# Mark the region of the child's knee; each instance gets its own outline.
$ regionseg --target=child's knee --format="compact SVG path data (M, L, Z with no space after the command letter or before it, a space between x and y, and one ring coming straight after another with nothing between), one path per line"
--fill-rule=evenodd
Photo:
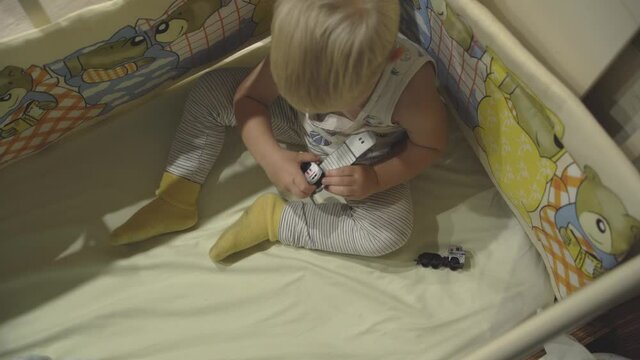
M393 229L388 229L384 232L376 231L369 234L370 239L369 244L369 256L376 257L388 254L400 248L406 244L411 236L412 226L410 223L407 227L400 227Z
M226 69L215 69L199 77L195 82L195 84L190 93L189 99L199 99L206 102L215 101L221 98L225 102L232 102L234 95L239 83L231 73Z
M209 118L219 125L224 126L233 126L233 99L237 88L242 80L243 73L235 69L215 69L199 77L190 92L185 107L185 111L191 115L200 118Z

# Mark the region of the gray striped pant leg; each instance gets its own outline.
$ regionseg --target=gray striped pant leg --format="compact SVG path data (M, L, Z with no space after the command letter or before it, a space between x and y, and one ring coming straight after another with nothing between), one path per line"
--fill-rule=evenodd
M286 206L280 223L279 232L280 242L286 245L339 253L367 256L380 256L396 250L405 244L411 234L413 223L413 212L409 188L405 183L382 192L375 194L366 199L359 201L351 201L346 204L329 203L316 205L304 202L289 202Z
M181 121L169 153L166 171L200 184L204 183L208 174L218 157L224 143L225 133L225 128L237 126L233 111L233 99L237 88L251 70L247 68L235 68L214 70L200 77L188 96ZM275 137L278 141L294 144L303 144L303 139L300 135L301 126L297 112L282 99L278 98L270 107L272 125Z

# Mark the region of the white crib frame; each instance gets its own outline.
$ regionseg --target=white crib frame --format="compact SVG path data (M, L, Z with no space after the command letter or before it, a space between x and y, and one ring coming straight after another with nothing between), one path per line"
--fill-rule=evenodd
M463 359L472 360L483 360L514 359L537 350L547 341L562 333L565 333L585 323L615 306L631 298L640 294L640 256L635 256L584 288L567 298L556 303L470 354L466 355Z

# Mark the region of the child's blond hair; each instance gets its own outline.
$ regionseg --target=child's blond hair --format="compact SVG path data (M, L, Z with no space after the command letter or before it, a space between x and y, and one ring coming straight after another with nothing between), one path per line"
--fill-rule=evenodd
M357 105L372 90L388 61L398 33L400 12L399 0L277 0L274 10L270 56L272 75L281 95L296 108L302 111L313 113L341 110Z

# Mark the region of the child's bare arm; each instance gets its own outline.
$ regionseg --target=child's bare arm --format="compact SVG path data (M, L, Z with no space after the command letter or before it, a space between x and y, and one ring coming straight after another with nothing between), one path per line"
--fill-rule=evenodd
M316 188L307 183L299 166L301 162L318 161L318 157L313 154L292 152L281 148L275 138L271 126L269 107L279 95L278 91L270 72L269 58L268 57L255 68L239 86L234 97L234 114L239 127L243 141L260 166L265 170L270 180L279 188L301 198L308 197Z
M384 190L409 180L416 176L443 154L447 144L447 131L446 112L437 90L435 73L432 63L427 63L416 73L403 92L394 112L394 118L400 126L406 129L408 135L408 139L398 154L391 158L374 166L378 181L378 191Z
M236 91L234 98L234 114L244 141L247 147L259 164L262 165L265 160L269 155L279 148L272 131L269 116L269 107L278 95L278 91L269 74L269 62L268 57L259 63L255 69L245 78Z

